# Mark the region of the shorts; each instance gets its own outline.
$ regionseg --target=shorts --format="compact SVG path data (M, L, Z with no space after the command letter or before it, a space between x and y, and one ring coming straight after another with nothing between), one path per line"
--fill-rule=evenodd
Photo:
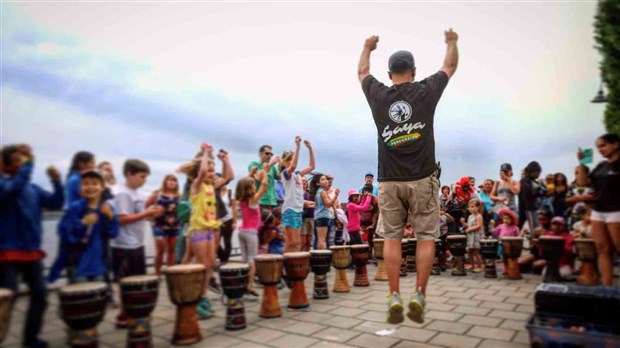
M214 240L215 239L215 235L214 230L210 229L205 229L207 230L200 230L192 231L189 237L191 242L191 243L206 242L204 241L209 242Z
M480 241L482 233L483 232L472 232L467 234L467 249L480 249Z
M314 227L314 219L312 218L304 218L301 230L301 235L304 236L311 236L313 235Z
M282 223L283 227L290 227L297 230L301 229L302 225L302 212L296 212L291 209L287 209L283 212L282 217Z
M379 207L382 224L380 231L386 240L401 240L404 235L404 228L407 220L411 221L417 240L433 240L439 237L439 182L435 173L427 177L412 181L388 181L379 183Z
M258 236L256 230L240 230L238 234L239 242L239 246L241 250L242 260L246 262L253 262L258 254Z
M177 237L179 233L179 231L177 230L163 230L159 228L155 227L153 227L153 235L155 238L172 237Z
M114 276L114 280L118 281L124 277L136 275L145 275L146 273L145 250L143 246L135 249L125 249L112 247L112 265Z
M330 226L330 220L334 220L333 219L327 218L318 218L314 220L315 227L326 227Z
M591 220L593 221L597 221L607 223L620 223L620 211L610 212L601 212L594 210L592 210L591 215Z

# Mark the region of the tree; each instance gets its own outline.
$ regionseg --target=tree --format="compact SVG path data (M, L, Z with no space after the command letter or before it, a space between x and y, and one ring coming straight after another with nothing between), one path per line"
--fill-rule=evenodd
M608 93L607 97L608 101L606 107L604 118L604 123L608 132L618 134L620 134L620 1L616 0L599 0L594 26L595 30L595 39L597 43L596 47L602 55L603 59L601 65L601 76L603 81L607 88Z

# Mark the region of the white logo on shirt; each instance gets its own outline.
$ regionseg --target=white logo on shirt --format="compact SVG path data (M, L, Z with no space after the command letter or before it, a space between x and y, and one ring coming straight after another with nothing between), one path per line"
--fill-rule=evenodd
M385 143L392 139L392 137L400 134L410 134L414 130L419 129L423 129L426 124L419 122L414 123L408 123L404 125L395 127L392 131L389 125L386 126L381 134Z
M403 123L407 121L411 118L412 114L412 108L408 102L404 101L397 101L390 106L389 110L389 114L390 118L395 122L399 123Z

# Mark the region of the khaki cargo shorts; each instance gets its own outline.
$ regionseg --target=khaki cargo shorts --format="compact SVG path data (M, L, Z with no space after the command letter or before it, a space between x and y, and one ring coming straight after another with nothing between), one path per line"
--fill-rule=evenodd
M413 181L399 181L379 182L379 232L385 239L400 240L404 237L404 228L408 218L411 223L417 240L433 240L439 238L439 224L440 220L439 209L439 181L435 172L428 177Z

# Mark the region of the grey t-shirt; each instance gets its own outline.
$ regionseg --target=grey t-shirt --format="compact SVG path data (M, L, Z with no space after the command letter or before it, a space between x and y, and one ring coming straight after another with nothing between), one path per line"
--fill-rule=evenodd
M437 168L435 158L434 124L434 115L436 106L449 79L445 72L440 71L419 82L405 83L389 87L378 81L371 75L365 78L362 83L362 87L370 107L378 133L378 181L404 181L417 180L431 175Z
M112 247L124 249L135 249L144 246L144 234L148 226L146 219L143 219L132 223L121 225L119 235L114 239L110 243ZM140 213L144 211L144 208L146 197L137 190L129 188L123 185L119 190L114 199L114 205L118 215L131 215Z

